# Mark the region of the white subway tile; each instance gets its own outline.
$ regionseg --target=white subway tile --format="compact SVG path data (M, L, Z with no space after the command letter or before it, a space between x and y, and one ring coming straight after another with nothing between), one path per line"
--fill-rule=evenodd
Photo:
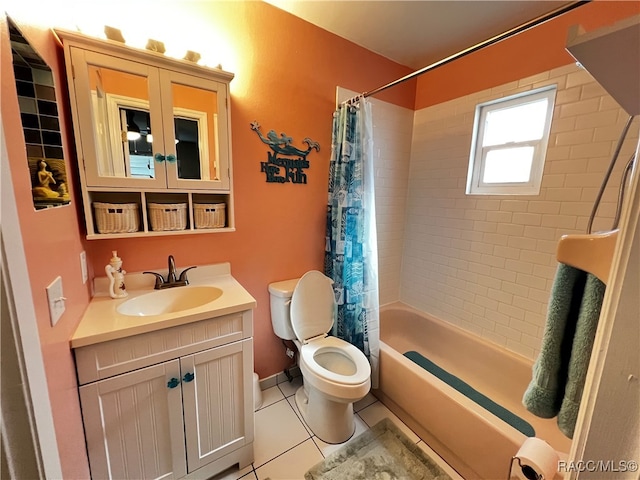
M500 200L490 199L478 199L476 204L476 208L478 209L485 210L489 210L493 211L500 210Z
M516 248L520 248L524 250L536 250L537 246L537 240L533 238L519 237L510 237L508 242L508 246Z
M508 282L514 282L516 279L517 273L507 268L490 267L490 274L496 278Z
M527 297L531 289L529 287L515 283L517 278L512 281L503 281L501 287L503 291L510 293L516 296Z
M532 336L536 336L538 332L538 327L529 323L525 321L512 318L510 321L509 326L524 334Z
M521 337L522 333L515 329L507 326L501 325L496 325L495 331L496 333L504 336L508 339L513 339L511 340L519 341Z
M486 329L486 331L492 331L494 330L496 323L488 319L484 310L480 308L473 304L473 308L481 310L477 314L475 310L471 313L473 313L472 320L473 324L481 328L482 328L483 333ZM471 304L468 308L472 308Z
M477 295L475 298L475 303L480 306L486 309L490 310L497 311L499 301L490 298L488 295L488 288L486 295Z
M490 222L503 223L510 223L512 220L512 212L506 211L487 211L486 214L486 220Z
M480 221L474 221L473 224L473 228L475 231L482 232L495 233L497 229L497 225L496 224L492 222Z
M607 95L598 98L600 102L598 107L599 111L603 111L611 109L620 109L620 105L611 97Z
M522 273L529 274L533 273L533 265L530 263L517 260L507 259L505 263L505 268L510 271L514 273ZM516 281L515 275L513 279L509 281Z
M576 102L580 100L581 94L581 86L574 86L574 87L561 90L557 92L555 101L555 105L562 105L566 103L571 103Z
M549 299L549 292L547 291L537 289L533 288L529 288L528 298L541 304L543 312L546 307L547 303Z
M601 142L592 142L588 144L574 145L571 146L570 154L570 158L575 159L588 159L598 157L609 157L612 147L612 142L603 141Z
M528 212L534 213L547 214L559 214L561 205L560 203L556 202L546 201L542 200L540 201L532 201L528 203Z
M564 187L564 182L567 177L567 175L563 173L555 174L550 173L546 173L542 179L541 197L546 199L546 188L557 188Z
M489 244L496 246L504 246L508 245L508 236L496 233L483 233L483 242Z
M502 257L506 259L519 259L522 251L521 249L505 246L497 245L494 248L493 254L496 256ZM508 243L509 242L505 242L505 245Z
M504 211L517 212L526 212L528 207L528 202L519 200L501 200L500 210Z
M579 70L568 74L567 77L566 88L569 89L577 85L581 85L593 83L594 81L593 77L584 69Z
M525 226L525 237L532 239L536 239L549 240L556 239L557 237L555 228L544 227L532 226Z
M602 127L611 125L615 125L619 113L615 110L608 110L604 111L576 117L576 129L588 129L598 127Z
M499 345L505 346L507 340L505 336L496 333L491 331L485 330L482 331L482 336L487 339Z
M541 226L542 216L543 215L535 213L522 213L518 212L513 214L512 221L516 224L524 225Z
M518 81L518 87L529 86L533 85L535 83L548 80L550 75L549 71L545 71L538 74L526 77Z
M558 215L544 215L542 219L542 227L567 228L571 229L576 227L577 216Z
M578 102L565 104L559 107L559 118L565 118L567 117L583 115L599 111L603 109L601 103L601 98L592 98L594 99L583 100Z
M531 275L524 274L522 273L518 273L516 282L519 284L538 289L546 289L547 281L543 278Z
M583 84L581 87L581 99L589 99L595 97L599 97L607 95L606 90L598 83L594 81L594 82Z
M522 344L529 347L533 350L537 349L539 350L541 346L541 338L536 335L528 335L523 333L521 340ZM530 358L534 358L533 355L532 357L528 357Z
M625 113L584 70L571 63L556 69L401 116L393 108L377 123L376 200L378 211L381 288L385 288L385 298L396 297L530 358L539 352L549 294L557 264L555 254L559 235L584 231L597 190L626 117ZM474 113L477 102L498 98L516 91L557 83L558 90L540 195L534 196L504 197L477 197L464 195ZM606 191L594 228L609 226L615 205L616 185ZM637 134L633 128L620 156L629 158L637 141ZM620 183L617 171L610 183Z
M531 348L524 344L522 340L522 336L516 341L511 339L507 339L506 349L507 349L523 356L527 358L533 358L535 351Z
M576 130L565 132L560 132L555 135L555 140L554 144L557 146L576 145L580 145L587 144L592 142L594 133L593 128L585 128L587 129Z

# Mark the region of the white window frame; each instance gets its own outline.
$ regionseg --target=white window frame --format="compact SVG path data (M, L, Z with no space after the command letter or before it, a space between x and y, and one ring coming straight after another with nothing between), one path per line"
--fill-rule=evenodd
M467 178L466 193L470 195L539 195L554 107L557 88L556 84L479 104L476 106L468 173ZM492 111L499 110L538 101L543 98L547 98L548 104L542 138L538 140L518 142L509 142L488 147L482 147L482 141L484 134L487 114ZM530 177L528 182L496 183L483 182L486 155L489 151L533 145L534 149Z

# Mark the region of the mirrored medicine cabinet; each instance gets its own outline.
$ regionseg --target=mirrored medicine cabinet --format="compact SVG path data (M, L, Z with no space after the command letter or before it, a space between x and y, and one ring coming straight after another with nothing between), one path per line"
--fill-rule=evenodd
M230 147L229 86L233 74L217 69L203 67L189 61L173 59L158 53L131 48L118 42L100 40L74 32L55 30L64 47L86 217L88 238L97 238L196 233L233 230L232 172Z

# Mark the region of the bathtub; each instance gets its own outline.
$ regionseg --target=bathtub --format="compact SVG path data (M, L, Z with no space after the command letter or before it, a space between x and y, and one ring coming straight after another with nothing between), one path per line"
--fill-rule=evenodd
M401 303L381 307L380 316L380 375L379 388L374 393L385 405L408 425L446 461L466 479L506 479L511 459L525 439L525 435L472 401L403 355L407 351L416 351L529 423L535 428L536 436L545 440L559 452L562 458L570 448L571 441L560 432L554 419L541 419L530 414L521 404L522 396L531 378L532 362L448 323L432 318Z

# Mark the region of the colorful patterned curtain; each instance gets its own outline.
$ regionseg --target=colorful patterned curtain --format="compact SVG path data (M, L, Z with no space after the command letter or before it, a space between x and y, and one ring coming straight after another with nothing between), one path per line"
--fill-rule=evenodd
M325 274L333 280L337 304L337 318L331 334L353 344L365 353L371 363L373 388L377 388L379 345L379 314L377 240L375 217L374 174L372 142L372 123L371 104L363 97L351 105L341 105L333 115L332 152L330 165L325 263Z

